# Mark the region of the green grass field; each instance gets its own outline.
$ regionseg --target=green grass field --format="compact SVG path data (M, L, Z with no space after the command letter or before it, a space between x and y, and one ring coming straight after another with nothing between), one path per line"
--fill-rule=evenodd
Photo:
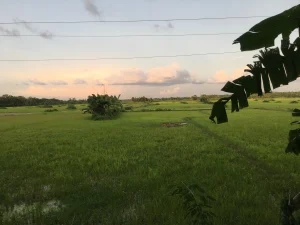
M0 109L0 217L1 224L52 224L76 225L83 224L134 225L150 225L154 224L173 225L189 224L184 218L184 211L180 200L170 195L170 185L183 183L204 185L206 191L216 199L213 205L213 210L216 215L215 224L226 225L279 224L279 206L281 199L289 193L295 194L300 191L300 162L297 156L285 153L289 129L299 128L288 124L294 120L290 111L295 108L300 108L300 103L289 103L300 99L278 99L268 102L250 100L250 107L237 113L228 113L230 123L219 125L212 124L208 118L212 105L191 101L186 104L178 102L160 102L159 105L139 103L127 103L134 107L132 112L124 112L118 119L110 121L91 121L90 116L79 111L86 106L78 105L78 110L66 110L66 106L56 107L59 112L45 113L43 109L36 107L21 107ZM160 125L165 122L186 122L187 126L167 128ZM144 108L168 108L174 111L165 111L137 112Z

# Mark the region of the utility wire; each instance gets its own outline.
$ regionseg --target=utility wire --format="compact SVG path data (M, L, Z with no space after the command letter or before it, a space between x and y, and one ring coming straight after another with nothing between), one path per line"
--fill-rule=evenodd
M48 37L55 38L112 38L131 37L176 37L195 36L210 36L229 35L238 35L242 33L189 33L187 34L156 34L158 35L152 34L137 34L117 35L52 35ZM41 37L41 35L20 34L13 35L5 34L4 34L0 34L0 37Z
M167 58L184 57L201 56L212 55L216 55L231 54L240 53L240 51L235 51L237 52L230 52L210 53L204 53L192 54L172 55L164 55L150 56L146 56L126 57L114 57L116 58L110 57L95 58L83 59L85 58L77 59L73 58L73 59L64 58L58 59L60 58L54 59L0 59L0 62L38 62L57 61L89 61L108 60L123 60L140 59L144 59L163 58Z
M235 17L212 17L192 18L183 18L163 19L148 19L128 20L101 20L81 21L25 21L5 22L0 22L0 25L5 25L24 24L28 23L33 24L73 24L94 23L129 23L150 22L162 22L183 21L191 21L212 20L219 20L236 19L240 19L261 18L265 18L268 16L237 16Z

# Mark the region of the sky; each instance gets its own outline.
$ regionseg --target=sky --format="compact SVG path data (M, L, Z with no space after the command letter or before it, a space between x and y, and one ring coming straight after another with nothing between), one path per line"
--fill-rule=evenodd
M90 61L86 60L68 61L22 62L0 62L0 95L5 94L41 97L53 97L63 99L72 98L85 98L89 95L98 93L104 94L104 83L106 93L110 95L121 95L121 99L141 96L154 97L179 97L206 94L223 94L220 90L226 81L242 76L246 65L253 62L253 57L258 51L241 52L239 44L232 45L233 41L264 18L187 21L126 23L94 23L72 24L0 24L0 34L12 34L16 37L0 37L0 60L63 59L120 58L125 57L194 54L228 52L238 52L219 55L209 55L186 57L139 59L106 59ZM220 17L273 16L300 3L300 0L225 0L95 0L53 0L49 1L31 0L0 0L0 23L24 21L70 21L105 20L147 20L181 18ZM189 33L239 33L231 35L172 37L168 36L160 37L86 38L61 38L54 35L72 35L76 36L145 34L158 35L187 34ZM299 91L298 81L277 89L279 91ZM18 37L18 34L27 35L37 35L34 37ZM279 47L281 37L277 37L276 43ZM296 30L292 36L292 41L296 36Z

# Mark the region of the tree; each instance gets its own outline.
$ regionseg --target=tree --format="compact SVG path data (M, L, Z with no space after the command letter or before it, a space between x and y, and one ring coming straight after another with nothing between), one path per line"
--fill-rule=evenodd
M94 120L111 119L117 116L121 113L123 109L123 105L119 99L120 95L117 98L116 96L100 95L99 94L95 95L94 94L90 96L88 96L88 108Z
M192 101L193 100L197 100L198 99L197 95L192 95L194 96L191 96Z

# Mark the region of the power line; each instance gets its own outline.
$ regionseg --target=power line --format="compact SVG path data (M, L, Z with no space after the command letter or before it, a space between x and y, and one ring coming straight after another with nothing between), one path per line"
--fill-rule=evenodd
M129 23L150 22L163 22L184 21L191 21L212 20L219 20L236 19L240 19L261 18L265 18L268 16L237 16L235 17L212 17L192 18L183 18L163 19L148 19L128 20L101 20L81 21L26 21L4 22L0 22L0 25L9 25L24 24L28 23L33 24L73 24L94 23Z
M62 59L64 58L60 59L58 58L56 59L0 59L0 62L38 62L57 61L89 61L108 60L125 60L140 59L144 59L163 58L167 58L184 57L201 56L212 55L216 55L231 54L240 53L240 51L235 51L237 52L230 52L210 53L202 53L192 54L172 55L165 55L149 56L145 56L125 57L114 57L116 58L109 57L82 59L66 59L68 58Z
M137 34L117 35L52 35L49 37L54 38L112 38L131 37L176 37L195 36L210 36L229 35L238 35L242 33L189 33L187 34L141 34ZM15 35L1 34L0 34L0 37L41 37L41 35L20 34Z

